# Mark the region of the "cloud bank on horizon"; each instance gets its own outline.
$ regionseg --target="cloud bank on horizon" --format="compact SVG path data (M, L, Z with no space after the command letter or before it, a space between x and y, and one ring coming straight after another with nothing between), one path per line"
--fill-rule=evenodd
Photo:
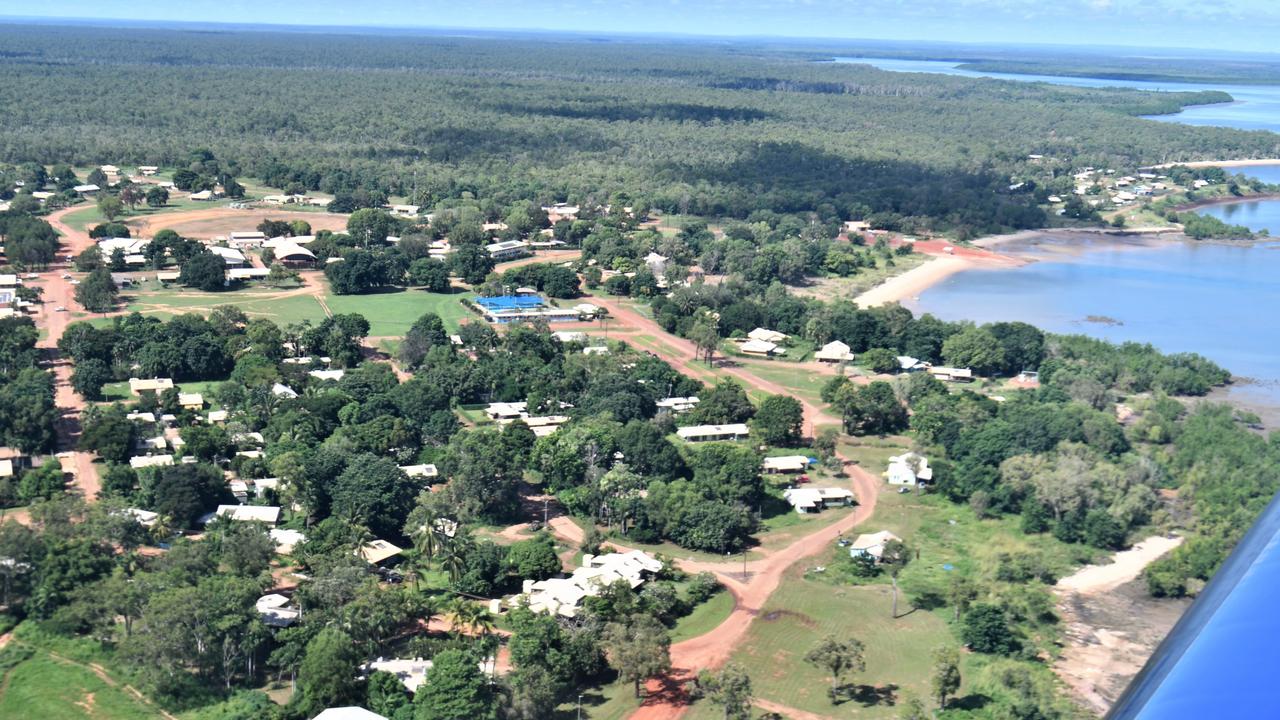
M1280 26L1280 3L1270 0L1062 0L1039 0L472 0L463 4L450 0L381 0L363 5L344 0L311 0L303 4L281 0L224 0L218 3L186 5L164 0L60 0L51 7L23 5L0 0L0 14L40 15L49 17L319 25L353 25L720 35L752 35L967 42L1006 42L1181 47L1271 52Z

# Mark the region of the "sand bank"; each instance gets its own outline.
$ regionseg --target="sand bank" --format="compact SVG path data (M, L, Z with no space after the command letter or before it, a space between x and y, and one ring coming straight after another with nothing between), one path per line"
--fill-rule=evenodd
M972 268L984 266L985 264L968 259L956 257L936 257L929 261L868 290L855 298L855 302L861 307L870 307L908 300L915 297L925 290L952 275L958 272Z
M1057 590L1084 593L1106 592L1137 578L1146 566L1183 543L1183 537L1152 536L1134 545L1131 549L1116 553L1109 564L1087 566L1070 576L1059 580L1056 586Z

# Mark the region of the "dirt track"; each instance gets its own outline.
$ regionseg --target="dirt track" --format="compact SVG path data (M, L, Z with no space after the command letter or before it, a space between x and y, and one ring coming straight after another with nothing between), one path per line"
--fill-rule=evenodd
M727 661L770 596L778 587L786 570L796 563L827 550L842 535L872 516L882 483L880 479L846 460L845 469L859 503L854 512L834 524L818 530L761 559L747 563L745 578L741 562L714 563L679 561L680 568L688 572L713 572L734 596L735 608L726 620L709 633L675 644L671 647L672 673L666 678L650 681L648 698L631 716L631 720L675 720L689 709L680 683L695 676L698 671L715 668ZM711 370L695 371L687 364L694 356L694 343L666 333L658 324L617 300L596 297L592 302L607 308L618 324L652 337L655 343L645 347L679 371L701 380L714 380L716 376ZM790 394L786 389L756 376L747 365L720 369L746 386L774 394ZM806 428L811 434L817 427L840 423L840 419L797 397L804 410Z
M71 322L72 310L79 307L74 300L74 286L60 276L70 268L70 263L58 262L41 274L40 280L32 283L43 288L42 304L36 315L37 325L45 328L48 334L36 344L43 349L45 361L55 375L55 400L60 412L58 424L58 448L61 454L69 453L70 468L65 461L63 467L74 476L73 484L89 502L96 499L100 484L92 454L74 451L81 431L80 415L86 405L85 400L73 390L70 381L72 370L71 362L60 355L56 345ZM73 229L63 222L62 217L78 208L72 207L54 213L46 219L62 236L61 256L74 256L94 244L87 234ZM67 312L56 312L55 308L61 306L67 308Z

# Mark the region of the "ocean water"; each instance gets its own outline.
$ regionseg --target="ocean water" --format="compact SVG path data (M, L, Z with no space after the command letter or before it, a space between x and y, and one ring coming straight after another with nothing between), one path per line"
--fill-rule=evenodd
M1227 85L1126 80L1084 77L1070 77L1012 73L978 72L961 68L955 62L893 59L885 58L836 58L834 62L866 64L887 71L933 73L976 78L986 78L1087 87L1123 87L1163 92L1186 91L1222 90L1231 94L1236 102L1190 107L1176 114L1151 116L1147 119L1201 126L1219 126L1250 130L1268 130L1280 132L1280 86L1252 85Z
M1280 237L1280 199L1258 199L1212 205L1196 210L1201 214L1216 217L1230 224L1243 225L1256 232L1265 231L1273 237ZM1280 283L1280 278L1276 278L1275 282Z
M1225 393L1227 398L1256 409L1273 423L1280 419L1280 271L1280 242L1265 242L1250 246L1154 240L1126 240L1086 234L1042 234L1030 239L1000 246L1000 251L1034 261L1016 269L970 270L951 276L907 304L913 309L949 320L966 319L981 323L1005 320L1023 320L1055 333L1080 333L1109 340L1148 342L1167 352L1198 351L1242 378Z

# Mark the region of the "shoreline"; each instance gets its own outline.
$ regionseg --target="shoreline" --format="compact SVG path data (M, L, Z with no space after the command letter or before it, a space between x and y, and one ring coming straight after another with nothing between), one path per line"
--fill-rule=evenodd
M860 307L866 308L906 301L951 276L965 270L984 267L1001 267L1003 264L981 262L959 257L934 257L933 259L902 274L894 277L858 295L853 301Z
M1177 162L1148 166L1141 169L1166 169L1178 166L1193 168L1205 168L1210 167L1233 168L1280 165L1280 157L1270 159L1215 160Z
M1280 200L1280 193L1261 193L1253 195L1239 197L1235 196L1203 199L1174 206L1174 211L1191 211L1202 208L1259 201Z

